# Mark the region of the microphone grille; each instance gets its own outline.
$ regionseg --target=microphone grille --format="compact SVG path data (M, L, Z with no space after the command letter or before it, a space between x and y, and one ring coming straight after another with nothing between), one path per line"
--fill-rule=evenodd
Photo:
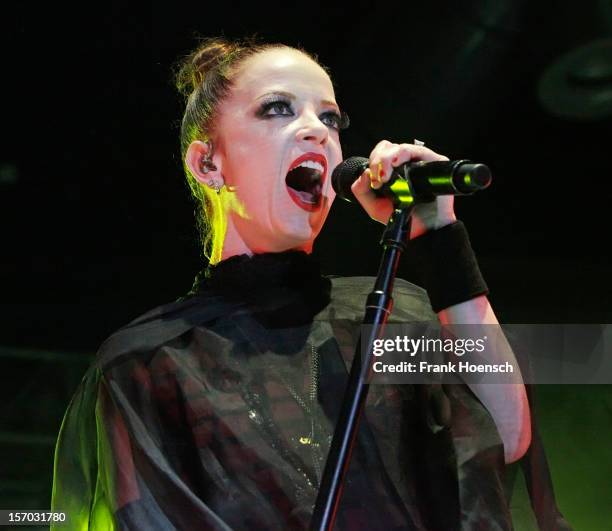
M351 186L356 179L360 176L367 167L370 161L367 158L355 156L345 160L336 167L332 174L332 186L337 195L343 199L350 201L356 201L351 190Z

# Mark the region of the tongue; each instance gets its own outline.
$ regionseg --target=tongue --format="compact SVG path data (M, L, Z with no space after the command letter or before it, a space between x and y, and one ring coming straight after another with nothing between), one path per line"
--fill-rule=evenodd
M291 186L287 185L295 197L306 204L313 205L318 205L321 199L322 188L320 183L318 183L309 191L299 190Z
M299 191L292 188L292 189L296 195L300 198L300 200L306 203L314 205L317 203L317 200L313 194L309 192L303 191Z

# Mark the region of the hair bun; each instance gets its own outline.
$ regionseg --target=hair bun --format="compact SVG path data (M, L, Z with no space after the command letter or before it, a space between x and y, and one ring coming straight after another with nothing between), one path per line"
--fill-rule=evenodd
M222 38L211 38L201 41L199 46L181 61L175 78L176 87L181 94L187 97L194 91L200 87L207 73L214 69L231 55L235 51L236 45Z

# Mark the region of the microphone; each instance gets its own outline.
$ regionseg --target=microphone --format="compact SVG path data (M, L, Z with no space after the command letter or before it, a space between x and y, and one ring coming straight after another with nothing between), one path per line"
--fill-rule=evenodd
M372 191L378 196L390 198L394 203L395 207L407 206L415 202L428 202L433 201L437 195L469 195L479 190L487 188L491 182L491 174L489 169L486 165L465 160L454 160L456 161L408 162L394 168L391 178L380 188ZM338 165L332 173L332 186L339 197L348 201L357 202L351 190L351 186L369 165L369 159L362 157L350 157Z

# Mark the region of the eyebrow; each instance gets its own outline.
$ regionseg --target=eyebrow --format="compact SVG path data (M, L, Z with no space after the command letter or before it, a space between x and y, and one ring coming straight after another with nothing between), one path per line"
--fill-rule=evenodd
M274 95L286 97L288 99L293 100L297 99L295 95L291 93L283 91L273 91L264 94L258 97L257 100L264 98L268 96ZM334 107L340 112L340 107L334 101L326 100L321 100L320 103L326 105Z

